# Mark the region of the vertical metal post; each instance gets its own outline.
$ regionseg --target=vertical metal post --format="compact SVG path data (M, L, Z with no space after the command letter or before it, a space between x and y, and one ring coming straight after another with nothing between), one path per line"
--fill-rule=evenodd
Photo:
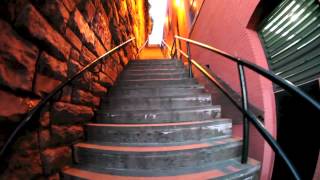
M249 140L249 122L244 113L243 114L243 141L242 152L241 163L247 163L248 158ZM242 106L244 111L248 111L248 99L246 82L244 70L243 65L239 62L237 63L238 67L239 75L241 88L242 98Z
M187 42L187 46L188 60L189 75L190 78L193 78L192 70L191 55L190 44L191 43Z

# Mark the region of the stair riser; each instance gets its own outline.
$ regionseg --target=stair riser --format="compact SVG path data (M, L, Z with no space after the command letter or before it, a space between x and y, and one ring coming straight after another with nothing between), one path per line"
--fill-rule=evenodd
M175 78L179 78L183 79L188 78L188 74L186 73L179 73L181 74L175 73L177 74L147 74L143 75L137 74L139 75L133 74L124 74L118 79L125 80L131 80L148 79L158 79Z
M144 69L134 69L128 68L130 69L126 69L122 72L124 73L133 74L137 73L135 74L148 74L165 73L183 73L187 70L183 69L150 69L152 70Z
M148 66L138 65L135 65L126 67L127 68L129 69L129 68L136 71L139 70L145 70L149 71L160 70L166 70L179 71L183 71L181 70L185 71L185 69L183 65L164 65Z
M116 85L119 86L128 86L132 87L143 86L151 87L155 86L172 87L173 84L174 86L181 85L183 86L188 85L195 85L196 83L193 79L189 79L165 80L147 79L149 80L119 80Z
M75 158L78 164L95 164L98 170L102 171L111 172L105 169L128 169L132 170L136 169L139 170L143 169L148 170L169 170L173 168L181 168L188 167L199 166L232 158L239 156L241 151L241 142L237 142L224 145L204 148L176 151L152 152L130 152L106 151L94 149L89 149L85 148L75 147Z
M101 142L114 145L122 145L131 144L131 146L141 144L155 145L166 144L179 144L196 143L200 141L210 140L215 139L227 137L231 137L231 129L232 125L229 120L224 120L222 121L212 122L203 124L178 126L171 126L149 127L115 127L93 126L87 126L86 130L87 134L87 138L89 142Z
M133 111L125 112L117 112L101 113L99 111L96 119L96 122L101 123L131 123L135 124L140 123L164 123L177 122L196 121L207 120L221 117L221 112L220 107L218 108L219 107L211 109L205 110L184 111L162 112L164 111L156 112L147 112L141 113Z
M181 63L181 61L173 60L153 60L137 61L133 61L135 60L131 61L130 60L129 65L138 64L140 64L145 65L143 64L149 65L150 63L150 65L165 64L174 64Z
M211 99L211 95L201 95L203 96L195 97L191 97L177 98L173 97L167 98L124 98L116 99L114 98L110 99L101 106L101 110L147 110L145 109L152 110L161 110L180 109L190 107L200 107L212 105Z
M185 66L181 63L175 63L173 64L128 64L126 68L135 69L143 68L144 69L160 69L173 68L177 69L175 68L182 68Z
M150 88L142 89L144 88L138 89L132 89L116 88L116 87L112 89L109 95L111 96L109 97L120 97L118 98L125 97L145 97L164 96L171 96L188 95L192 95L199 94L204 92L204 89L202 88L156 88Z

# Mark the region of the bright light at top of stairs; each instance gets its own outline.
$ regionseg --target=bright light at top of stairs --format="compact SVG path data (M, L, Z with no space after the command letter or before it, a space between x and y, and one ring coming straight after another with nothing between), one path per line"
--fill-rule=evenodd
M151 34L149 37L149 44L160 44L162 40L163 36L163 32L164 24L166 20L166 14L167 4L167 0L149 0L149 2L151 6L150 11L149 10L151 16L153 20L153 29Z

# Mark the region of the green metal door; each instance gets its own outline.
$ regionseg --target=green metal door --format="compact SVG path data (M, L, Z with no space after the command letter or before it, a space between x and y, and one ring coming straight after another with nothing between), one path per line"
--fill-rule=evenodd
M269 63L270 69L278 75L282 77L296 85L300 85L316 79L320 77L320 8L318 0L284 0L263 22L259 30L259 34L262 40Z

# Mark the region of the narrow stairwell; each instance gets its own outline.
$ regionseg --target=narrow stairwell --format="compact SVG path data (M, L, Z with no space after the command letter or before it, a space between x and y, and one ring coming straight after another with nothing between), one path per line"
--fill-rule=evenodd
M247 164L240 164L242 140L238 138L232 137L232 120L221 118L221 109L219 105L213 105L211 95L205 92L204 87L198 84L194 79L190 79L182 63L175 60L146 60L142 61L131 61L121 75L109 94L104 98L94 123L86 124L86 142L74 145L74 165L62 172L63 179L93 179L134 180L143 179L160 180L181 179L185 180L208 179L259 179L260 163L250 158Z

